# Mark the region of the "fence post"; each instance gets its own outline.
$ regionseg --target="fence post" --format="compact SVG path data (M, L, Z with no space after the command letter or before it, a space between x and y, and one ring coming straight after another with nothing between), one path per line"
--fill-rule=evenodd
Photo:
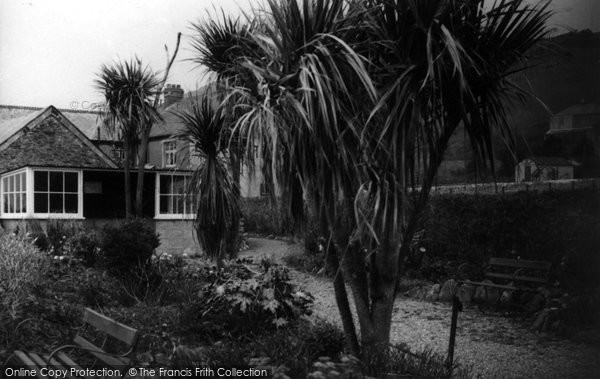
M455 342L457 323L458 312L462 311L463 307L457 295L453 295L453 299L450 334L449 340L448 355L446 365L447 363L447 369L449 374L452 374Z

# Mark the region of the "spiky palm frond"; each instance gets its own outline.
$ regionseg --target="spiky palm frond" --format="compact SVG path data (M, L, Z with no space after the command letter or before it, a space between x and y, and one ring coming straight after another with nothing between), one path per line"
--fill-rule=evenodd
M194 199L196 206L196 218L194 222L199 242L209 257L219 260L223 256L228 232L234 218L239 212L239 193L236 189L239 184L232 178L227 159L231 119L224 109L218 106L219 101L213 99L210 91L195 100L190 110L176 113L185 128L178 134L179 138L191 144L195 155L200 159L200 164L194 172L187 190L187 194Z
M153 104L159 82L155 74L148 66L144 66L140 59L118 62L111 66L102 65L95 83L96 87L103 95L105 99L105 113L103 117L105 123L111 130L120 132L125 143L132 144L136 143L141 125L152 123L160 119L158 112L154 109Z

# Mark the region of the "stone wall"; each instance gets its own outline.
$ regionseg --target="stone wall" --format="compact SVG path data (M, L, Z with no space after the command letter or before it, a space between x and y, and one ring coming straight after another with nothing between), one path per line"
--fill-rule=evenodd
M177 220L154 220L155 230L159 235L160 241L160 245L157 249L157 254L170 254L179 255L184 254L192 255L201 253L201 249L196 239L193 229L193 224L191 221ZM65 222L81 224L86 227L96 230L100 230L105 225L110 224L117 225L122 219L82 219L80 220L64 220ZM27 220L9 219L4 219L0 221L0 228L8 232L14 231L17 227L21 229L26 229ZM49 220L38 220L41 227L45 230Z
M196 239L192 221L176 220L155 220L156 231L159 235L160 241L161 243L157 250L158 254L184 254L192 255L201 253L201 249Z

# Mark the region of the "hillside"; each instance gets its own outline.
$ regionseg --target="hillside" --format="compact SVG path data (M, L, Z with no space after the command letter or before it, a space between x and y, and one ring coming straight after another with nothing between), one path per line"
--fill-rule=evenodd
M564 34L551 39L545 44L532 52L529 63L532 67L512 78L514 82L533 96L524 104L519 103L511 104L511 111L509 118L517 140L516 152L519 159L530 155L543 154L544 135L548 129L550 116L574 104L582 102L600 102L600 33L593 33L589 31L581 31ZM468 141L464 141L464 130L458 129L451 141L445 159L448 161L471 160L471 151L468 147ZM512 176L513 161L498 137L494 142L498 158L504 167L499 170L499 176L508 178ZM438 182L457 182L472 181L475 177L464 170L441 170ZM463 167L472 167L472 163L466 162Z

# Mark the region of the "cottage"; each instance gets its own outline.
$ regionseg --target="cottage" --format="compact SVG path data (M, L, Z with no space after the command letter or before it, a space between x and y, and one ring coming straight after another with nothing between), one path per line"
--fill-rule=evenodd
M30 107L0 106L0 227L11 230L27 220L38 220L44 227L48 220L57 219L74 220L93 226L99 226L125 217L123 173L121 165L123 154L120 142L102 124L99 112L58 109L52 106L43 109ZM161 234L161 251L171 253L192 252L198 249L190 222L195 216L194 204L184 193L191 171L196 164L190 146L172 137L181 127L172 109L185 107L182 91L176 86L170 86L166 89L175 94L174 99L165 92L164 122L153 128L149 144L144 189L143 215L153 220L157 232ZM245 173L240 183L242 195L248 197L261 196L261 180ZM133 170L132 181L135 186L137 175Z
M580 165L573 161L558 157L545 157L535 156L523 160L515 167L515 182L524 182L553 180L570 179L575 178L575 168Z

